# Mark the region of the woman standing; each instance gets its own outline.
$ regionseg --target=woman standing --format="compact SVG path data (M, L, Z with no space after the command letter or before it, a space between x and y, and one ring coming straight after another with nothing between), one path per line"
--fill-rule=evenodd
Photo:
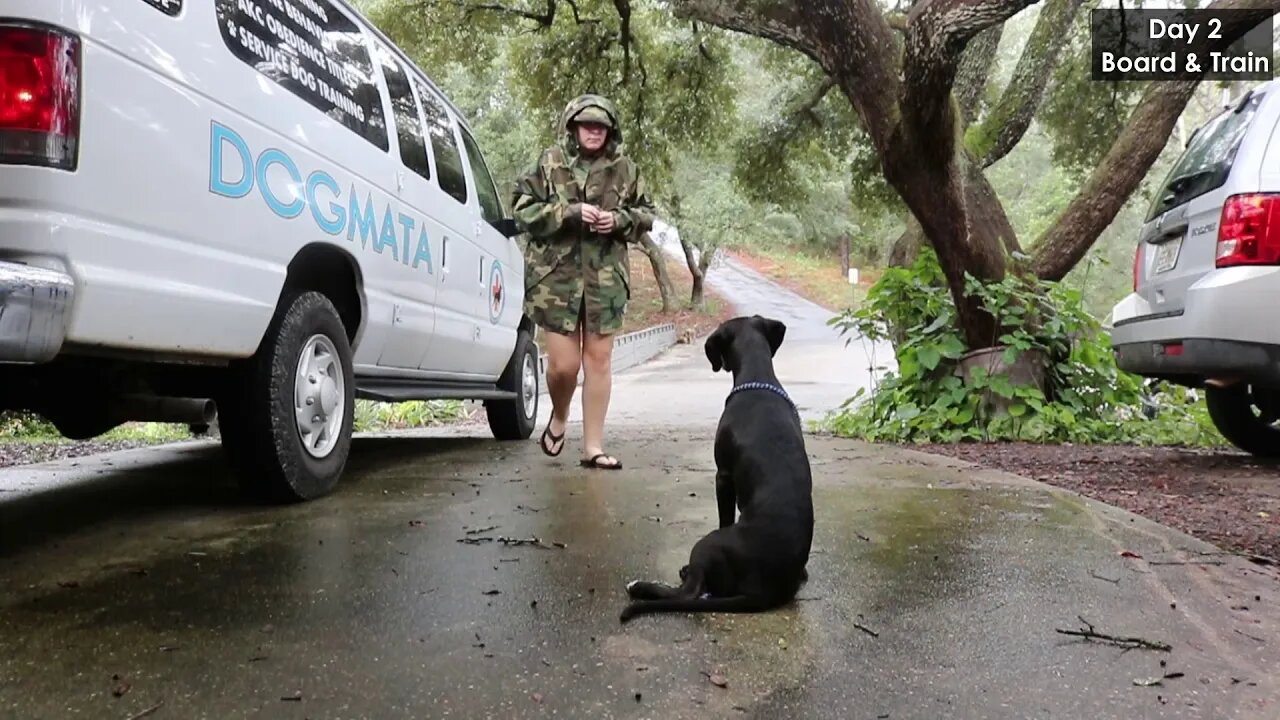
M628 245L652 228L654 207L646 195L638 167L622 151L623 136L619 115L611 102L599 95L584 95L569 103L560 120L561 141L543 151L535 168L517 183L512 205L516 219L530 236L526 250L526 314L545 331L545 349L548 357L547 380L553 415L539 441L545 454L557 456L562 452L567 418L581 368L585 372L582 406L584 431L582 466L618 470L622 462L604 451L604 425L610 399L613 335L621 328L630 294Z

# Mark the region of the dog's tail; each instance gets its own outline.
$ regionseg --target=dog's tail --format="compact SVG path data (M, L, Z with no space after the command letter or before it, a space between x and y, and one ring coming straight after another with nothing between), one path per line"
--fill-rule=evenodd
M706 597L678 597L650 600L641 600L633 601L624 608L620 619L624 623L637 615L668 612L706 612L749 613L760 612L765 609L757 599L744 595L720 598Z

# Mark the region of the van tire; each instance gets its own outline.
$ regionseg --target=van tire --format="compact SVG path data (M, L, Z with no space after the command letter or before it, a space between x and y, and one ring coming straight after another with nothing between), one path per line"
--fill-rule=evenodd
M1276 393L1272 390L1259 388L1253 389L1247 384L1240 384L1227 388L1206 388L1206 404L1211 420L1224 438L1238 448L1255 456L1265 458L1280 458L1280 430L1274 424L1275 420L1258 416L1254 393Z
M497 384L498 389L518 393L514 400L491 400L484 403L489 426L494 437L501 441L523 440L531 437L536 423L540 389L537 369L539 352L530 332L522 327L518 334L514 352Z
M342 475L350 450L355 407L353 359L347 333L333 303L321 293L287 288L257 354L232 372L225 413L220 411L223 447L238 472L241 488L252 496L275 502L296 502L317 499L331 492ZM331 415L341 414L315 435L325 440L315 455L305 445L294 405L308 400L329 406ZM302 386L302 394L296 388L299 370L310 366L314 382Z

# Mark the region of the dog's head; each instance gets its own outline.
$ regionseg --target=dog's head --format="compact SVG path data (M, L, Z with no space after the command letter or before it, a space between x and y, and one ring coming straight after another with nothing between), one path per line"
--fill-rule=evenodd
M737 317L724 322L708 338L705 343L705 351L714 373L723 369L731 373L739 368L739 359L735 348L739 342L753 335L761 338L767 343L770 350L770 357L774 356L784 340L786 329L785 323L758 315L748 317Z

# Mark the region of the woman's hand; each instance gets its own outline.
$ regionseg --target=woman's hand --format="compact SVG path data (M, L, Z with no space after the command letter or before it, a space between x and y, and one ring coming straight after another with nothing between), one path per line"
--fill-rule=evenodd
M616 217L615 213L608 211L602 211L598 213L596 221L592 225L593 230L601 234L609 234L616 228Z

